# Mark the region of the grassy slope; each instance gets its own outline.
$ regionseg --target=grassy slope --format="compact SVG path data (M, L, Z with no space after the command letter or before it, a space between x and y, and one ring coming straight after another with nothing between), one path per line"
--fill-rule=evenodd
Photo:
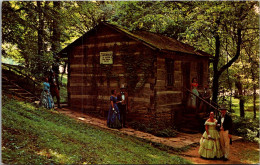
M129 163L136 164L185 164L189 162L179 157L169 155L168 153L155 148L146 143L141 142L134 138L125 136L96 128L86 124L78 122L54 111L50 111L43 108L36 108L28 103L20 102L3 97L2 116L2 157L3 163L12 164L20 164L27 163L34 164L49 163L82 164L80 163L111 164L125 164Z

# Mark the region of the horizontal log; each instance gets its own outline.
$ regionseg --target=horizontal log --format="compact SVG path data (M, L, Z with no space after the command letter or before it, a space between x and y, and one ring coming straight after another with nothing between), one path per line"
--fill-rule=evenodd
M176 103L180 102L182 98L182 94L181 93L179 94L169 94L157 95L157 104L159 105L163 105L167 104Z
M71 73L70 75L70 79L72 79L76 77L107 77L107 74L104 73L100 74L90 74L76 73ZM126 77L126 75L124 74L116 74L116 77ZM144 74L137 74L138 77L143 77L146 75ZM112 78L114 77L109 77Z
M161 58L160 56L157 56L157 63L160 62L165 63L165 58Z
M70 83L70 87L91 87L92 85L92 83L89 83L85 82L87 83L81 82L82 83L72 82L74 83ZM96 86L100 87L104 87L107 88L107 81L103 82L105 83L98 83L100 82L96 83ZM110 83L110 87L112 87L119 88L118 83Z
M95 94L96 91L98 91L98 95L103 95L105 93L109 95L112 93L110 93L112 89L116 89L118 93L120 91L119 86L114 87L110 86L111 87L103 86L93 86L89 85L87 86L70 86L69 90L71 94L79 95L84 94L90 93L90 92ZM154 94L150 89L145 87L144 90L144 92L136 93L135 92L135 96L131 98L137 97L138 98L150 98L150 96ZM95 88L99 88L97 89L95 91Z
M91 63L92 64L85 64L87 65L83 64L72 64L71 63L70 68L80 68L93 67L97 67L95 66ZM122 67L125 65L121 64L112 64L113 67ZM100 67L100 64L95 64L99 67Z
M102 73L109 74L111 72L112 75L118 74L118 73L122 74L126 73L126 68L123 66L112 66L111 64L111 68L107 67L108 66L102 67L99 66L101 65L98 65L94 67L74 67L70 69L70 73L72 74L76 73L75 74L81 73L82 75L83 73L86 74L98 74ZM143 72L140 70L135 71L142 74Z
M183 84L182 85L182 81L175 81L174 83L174 87L180 89L181 89Z
M103 94L109 95L111 94L111 90L108 90L110 89L106 87L102 87L86 86L82 87L80 86L76 87L78 86L72 86L74 87L70 87L70 91L72 95L84 95L88 94L89 95L105 95ZM96 88L98 89L95 89Z
M89 113L90 112L96 112L100 111L101 107L88 105L79 105L75 104L70 106L73 107L83 109L87 109ZM96 111L94 111L95 109L96 107Z
M166 85L166 81L164 80L158 80L157 78L156 85L157 86L165 87Z
M158 97L159 95L172 94L180 94L183 92L181 91L157 91L156 95L157 93Z
M73 53L73 58L74 56L73 60L77 59L75 58L82 59L83 59L85 55L87 58L98 57L100 56L99 53L95 54L87 54L83 52L84 53L76 54ZM118 57L125 55L123 52L117 52L112 55L114 56L120 56ZM139 55L142 53L140 52L136 52L132 53L132 55ZM72 63L74 62L72 61L71 61Z
M134 97L129 97L129 99L132 103L132 101L135 102L143 102L150 103L150 98Z
M95 45L92 44L87 50L87 54L92 55L99 55L100 52L113 51L115 53L121 53L121 55L134 55L135 52L141 52L140 54L144 56L151 56L155 53L149 52L145 52L145 46L143 44L135 42L136 43L132 43L128 45L126 45L120 44L115 47L111 45L112 43L109 45L100 44L95 46ZM72 53L74 54L78 54L82 55L82 51L76 51Z
M100 42L96 44L94 43L83 44L82 47L93 48L99 48L104 46L109 47L114 47L114 45L120 46L126 44L122 42L113 42L115 41L111 42L111 41L109 42ZM137 45L141 43L136 41L135 41L131 41L126 43L128 46L131 45Z
M157 70L157 79L160 80L165 80L166 78L166 71L161 69L159 70Z
M122 35L113 35L115 36L109 35L105 35L100 38L99 37L101 36L97 36L90 38L87 39L87 43L86 44L104 43L110 43L112 41L117 44L117 43L121 44L119 43L123 43L127 44L129 42L138 42L138 41L130 39L126 40L126 38Z
M93 95L77 95L71 94L71 99L95 99L108 100L110 99L110 95L102 96L104 95L97 95L99 96ZM146 103L150 103L150 99L148 98L131 97L129 97L129 98L130 102L137 102Z
M102 38L111 39L113 37L121 37L122 35L118 33L112 34L114 33L110 34L103 35L99 35L95 36L97 35L89 37L88 36L88 40L94 40L94 41L98 39L104 39Z

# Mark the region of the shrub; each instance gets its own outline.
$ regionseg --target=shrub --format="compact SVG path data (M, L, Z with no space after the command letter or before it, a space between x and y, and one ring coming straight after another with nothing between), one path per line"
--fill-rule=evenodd
M233 116L233 134L240 136L241 136L246 140L252 141L259 142L259 130L260 132L259 125L259 120L258 118L253 120L253 119L237 117L238 116Z

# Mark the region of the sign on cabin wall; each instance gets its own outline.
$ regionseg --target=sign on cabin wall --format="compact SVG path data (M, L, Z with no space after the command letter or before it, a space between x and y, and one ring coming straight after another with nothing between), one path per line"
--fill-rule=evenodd
M100 64L113 64L113 52L112 51L109 51L105 52L100 52Z

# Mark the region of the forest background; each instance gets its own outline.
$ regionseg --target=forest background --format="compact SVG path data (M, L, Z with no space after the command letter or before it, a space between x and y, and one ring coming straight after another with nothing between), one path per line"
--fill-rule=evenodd
M41 82L43 76L48 69L54 68L60 65L64 67L67 63L57 56L58 52L98 24L102 21L107 21L111 23L119 25L131 31L140 30L144 30L153 32L175 38L182 42L189 44L212 55L210 66L210 76L209 83L213 93L212 101L222 104L228 104L230 112L234 113L237 118L235 118L237 130L238 134L246 134L248 139L254 139L256 133L259 135L259 119L258 115L259 99L259 2L255 1L244 1L240 2L236 1L163 1L123 1L4 1L2 4L2 61L13 61L23 67L22 72L26 74L36 81Z

